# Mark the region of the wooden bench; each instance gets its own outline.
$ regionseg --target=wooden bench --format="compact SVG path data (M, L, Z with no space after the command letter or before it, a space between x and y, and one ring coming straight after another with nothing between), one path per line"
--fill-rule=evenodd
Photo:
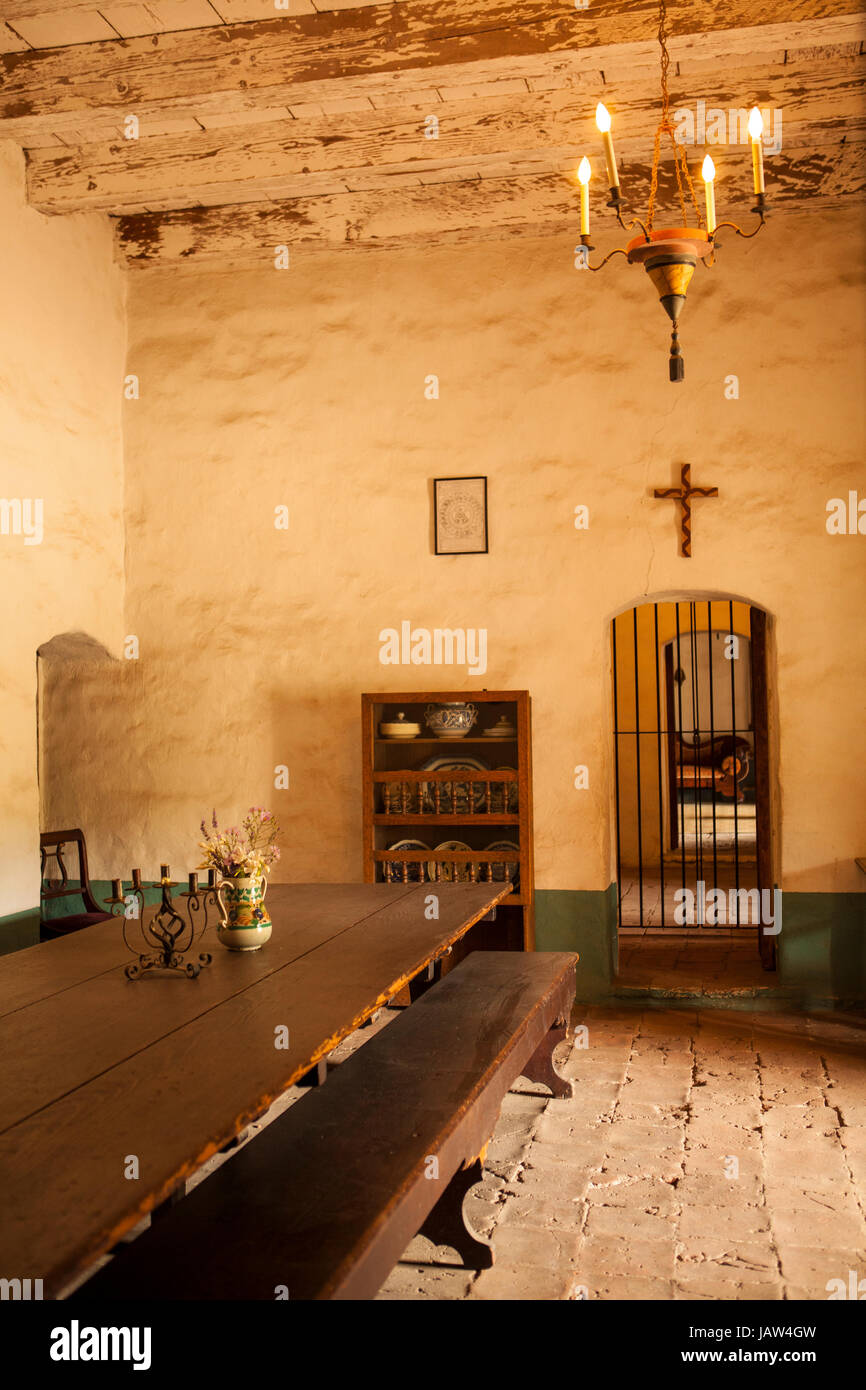
M325 1085L291 1107L83 1285L74 1299L371 1299L417 1232L458 1250L468 1268L487 1268L492 1262L492 1247L467 1231L462 1214L463 1196L482 1177L482 1161L505 1095L519 1075L546 1084L556 1096L572 1096L572 1085L554 1070L552 1050L564 1038L575 991L576 955L569 953L475 952L335 1069Z

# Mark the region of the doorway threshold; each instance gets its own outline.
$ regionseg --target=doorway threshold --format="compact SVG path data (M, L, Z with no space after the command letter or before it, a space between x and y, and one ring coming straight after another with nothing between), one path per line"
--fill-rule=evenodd
M625 928L619 934L618 970L614 982L615 993L652 995L661 998L698 997L717 1000L765 998L779 989L778 972L764 970L758 952L757 934L754 929L734 931L649 929L628 932Z
M661 938L687 938L691 940L713 939L718 940L748 940L756 949L757 941L754 925L745 925L738 927L685 926L676 924L666 926L650 925L645 926L627 925L619 927L619 936L624 937L634 937L655 936Z

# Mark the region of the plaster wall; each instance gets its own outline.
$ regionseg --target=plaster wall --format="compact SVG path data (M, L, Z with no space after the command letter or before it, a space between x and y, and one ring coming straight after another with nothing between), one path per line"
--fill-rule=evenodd
M122 633L123 567L123 510L121 400L125 339L125 281L113 258L109 222L100 215L48 218L24 205L24 157L15 145L0 141L0 496L13 506L0 514L0 591L2 595L3 639L0 649L0 756L4 768L0 817L3 871L0 877L0 916L32 909L39 899L39 790L37 776L37 649L57 634L80 630L117 651ZM65 730L64 762L87 756L88 730L85 716L83 729ZM17 504L28 503L32 544L17 523ZM42 538L35 524L37 499L42 505ZM77 775L86 780L88 770L81 764Z
M59 747L45 789L51 818L88 824L95 874L107 877L168 860L178 875L197 862L197 824L212 806L231 823L252 803L274 807L285 830L277 879L356 880L361 872L359 693L390 688L529 688L533 698L537 886L543 890L605 891L613 878L610 617L645 596L736 596L766 608L773 622L780 878L789 891L856 892L864 882L853 862L865 845L862 601L866 539L826 533L826 502L866 486L863 472L863 222L857 209L809 219L810 264L781 216L754 243L728 239L713 272L697 271L681 326L687 381L667 382L667 323L646 275L617 261L597 277L573 269L573 238L394 253L293 255L291 269L208 274L147 272L130 277L128 370L140 376L141 399L125 404L128 621L140 658L56 687L47 739L71 719L80 733L85 776L60 765ZM489 477L490 555L438 557L432 553L431 478L481 473ZM408 620L416 626L487 629L487 671L380 664L380 632ZM721 498L693 505L693 559L678 557L675 507L652 499L652 487L678 482L680 461L691 461L694 485L717 484ZM274 768L289 767L290 789L274 791ZM589 790L574 790L575 765L589 767ZM574 508L589 506L589 530L575 530ZM275 529L275 507L289 507L289 529ZM725 399L728 375L738 377L739 399ZM429 376L438 377L438 399L424 395ZM846 255L820 255L830 238Z

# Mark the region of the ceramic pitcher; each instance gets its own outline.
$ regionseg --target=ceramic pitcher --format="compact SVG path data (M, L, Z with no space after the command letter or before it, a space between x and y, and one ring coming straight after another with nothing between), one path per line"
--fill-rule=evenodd
M217 937L229 950L257 950L269 940L272 932L272 924L264 904L268 880L263 876L251 877L223 878L219 886L219 898L222 910L222 917L217 927Z

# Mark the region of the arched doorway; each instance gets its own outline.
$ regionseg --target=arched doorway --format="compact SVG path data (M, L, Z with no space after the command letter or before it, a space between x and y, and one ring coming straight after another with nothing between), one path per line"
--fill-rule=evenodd
M763 609L738 598L693 597L646 600L617 615L611 623L618 924L621 966L640 948L644 960L671 962L678 942L684 958L700 947L705 961L712 959L716 976L750 975L775 968L778 896L774 891L771 834L767 616Z
M108 673L122 674L124 663L119 662L102 643L86 632L71 631L55 635L37 648L37 776L40 806L40 829L44 831L70 826L82 826L92 839L113 822L104 805L104 782L95 776L91 760L82 755L81 729L86 719L94 717L93 706L94 693L101 689Z

